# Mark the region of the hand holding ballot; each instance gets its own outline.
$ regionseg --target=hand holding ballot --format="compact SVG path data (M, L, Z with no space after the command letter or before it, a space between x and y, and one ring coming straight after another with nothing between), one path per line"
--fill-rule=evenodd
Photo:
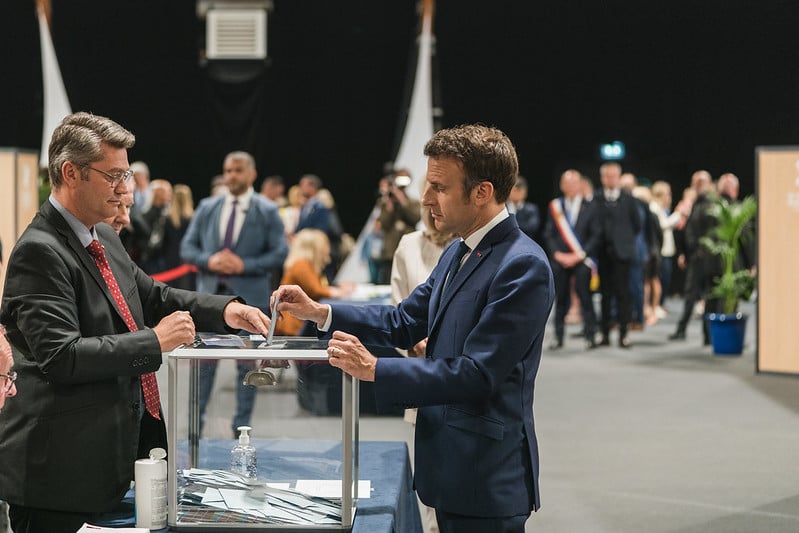
M313 301L298 285L282 285L275 290L272 295L270 301L279 300L279 305L276 307L279 313L287 312L302 320L311 320L317 323L318 326L322 326L327 320L329 312L329 306Z

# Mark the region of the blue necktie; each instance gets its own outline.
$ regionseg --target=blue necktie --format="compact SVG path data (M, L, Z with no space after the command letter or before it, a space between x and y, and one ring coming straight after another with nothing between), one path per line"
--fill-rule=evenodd
M458 248L449 265L448 268L444 286L442 290L442 297L450 287L452 279L454 278L460 268L463 257L470 252L470 248L465 243L462 239L459 243Z

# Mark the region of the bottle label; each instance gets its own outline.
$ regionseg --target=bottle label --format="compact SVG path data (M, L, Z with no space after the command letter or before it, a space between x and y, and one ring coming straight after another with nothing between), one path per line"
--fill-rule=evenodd
M153 479L151 482L151 494L152 498L151 517L152 528L159 529L166 527L167 521L167 479Z

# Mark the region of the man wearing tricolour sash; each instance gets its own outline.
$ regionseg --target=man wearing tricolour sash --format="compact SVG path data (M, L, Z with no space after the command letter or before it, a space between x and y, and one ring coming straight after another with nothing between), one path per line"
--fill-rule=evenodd
M581 174L575 170L567 170L561 175L560 186L563 195L554 199L549 203L547 221L544 231L544 241L550 257L556 291L555 338L550 348L558 349L563 347L565 327L565 318L570 308L572 279L580 304L584 327L583 332L588 349L596 347L595 335L596 331L596 317L591 298L591 275L596 275L596 263L594 257L601 238L600 229L596 222L594 203L585 200L581 195Z

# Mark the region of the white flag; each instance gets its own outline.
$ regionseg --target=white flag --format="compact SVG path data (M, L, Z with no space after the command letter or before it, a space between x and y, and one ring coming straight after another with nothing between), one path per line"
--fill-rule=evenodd
M43 72L43 83L44 95L42 140L40 156L40 167L46 167L48 163L48 148L51 136L54 130L63 118L72 113L63 82L48 25L43 9L39 8L38 12L39 28L41 48L41 60Z
M426 161L423 151L425 144L433 135L431 53L432 55L432 2L425 2L422 24L422 29L419 39L417 65L409 110L400 146L394 162L394 168L407 168L411 173L413 182L405 189L409 197L420 198L420 187L425 178L426 170ZM344 261L336 277L337 282L348 281L369 282L369 271L362 250L367 236L371 231L378 214L377 210L373 209L367 222L357 240L354 249Z
M419 198L421 184L424 180L426 172L426 160L423 154L424 146L433 134L432 89L431 55L432 51L432 9L427 9L423 17L418 54L417 65L409 111L401 142L394 164L394 168L406 168L411 171L413 182L405 189L410 197Z

